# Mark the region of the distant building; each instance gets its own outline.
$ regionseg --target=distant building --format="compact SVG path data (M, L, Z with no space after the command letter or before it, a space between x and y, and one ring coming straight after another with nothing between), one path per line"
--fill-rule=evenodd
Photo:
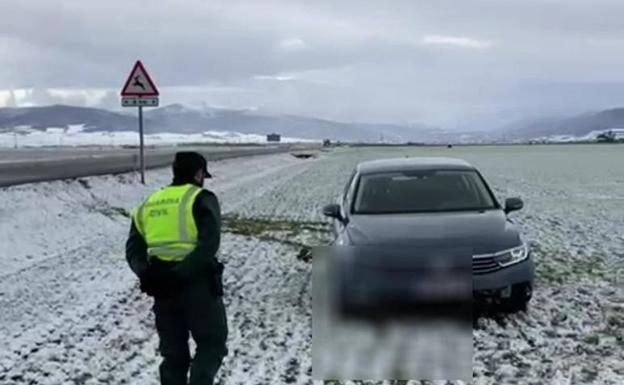
M274 133L272 133L267 135L267 142L280 142L281 140L281 135Z
M330 146L331 144L331 143L330 139L324 139L323 142L323 146L326 147Z

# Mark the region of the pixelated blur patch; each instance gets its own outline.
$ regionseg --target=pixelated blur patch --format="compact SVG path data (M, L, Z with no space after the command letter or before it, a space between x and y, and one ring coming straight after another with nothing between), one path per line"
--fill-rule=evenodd
M472 249L429 250L425 248L358 246L333 246L313 248L313 275L312 279L313 311L312 375L314 380L463 380L468 382L472 377Z

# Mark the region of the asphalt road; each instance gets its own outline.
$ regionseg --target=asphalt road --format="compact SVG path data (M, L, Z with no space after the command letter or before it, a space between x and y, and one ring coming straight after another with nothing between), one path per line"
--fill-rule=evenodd
M15 149L0 150L0 187L29 183L107 174L112 174L138 171L140 166L138 149L118 148L99 148L95 148ZM315 148L319 145L299 145L279 144L281 145L251 146L214 146L145 148L145 163L146 169L170 166L176 151L191 150L200 152L206 157L208 161L247 156L270 154Z

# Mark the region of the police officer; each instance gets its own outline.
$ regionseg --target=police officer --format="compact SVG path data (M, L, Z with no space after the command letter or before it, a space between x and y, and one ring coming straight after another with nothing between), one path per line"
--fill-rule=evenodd
M212 177L208 171L205 158L196 152L178 152L173 163L173 183L149 196L141 205L132 212L132 223L129 237L126 244L126 258L133 272L139 277L141 290L154 298L154 311L157 331L160 339L159 349L163 359L160 368L161 385L211 385L226 353L227 325L225 311L222 299L222 283L221 278L223 267L216 257L220 241L220 209L217 197L211 192L203 188L204 179ZM189 350L189 333L197 346L192 363ZM188 374L190 367L190 381Z

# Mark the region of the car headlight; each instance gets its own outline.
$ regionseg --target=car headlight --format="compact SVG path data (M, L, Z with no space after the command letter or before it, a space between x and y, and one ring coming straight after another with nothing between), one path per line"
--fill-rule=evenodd
M496 254L495 259L498 264L502 267L509 266L527 259L528 255L528 244L524 243L519 246Z

